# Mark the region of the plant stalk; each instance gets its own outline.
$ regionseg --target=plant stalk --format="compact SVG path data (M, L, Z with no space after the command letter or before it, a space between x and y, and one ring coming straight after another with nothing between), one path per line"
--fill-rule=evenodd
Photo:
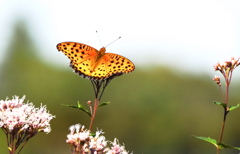
M96 97L94 103L93 113L91 117L91 119L89 128L90 132L92 129L93 123L95 119L96 113L99 105L99 101Z
M219 143L221 143L223 138L224 131L226 120L227 115L228 111L228 104L229 94L229 90L230 80L226 80L226 94L225 103L226 105L224 109L224 113L222 125L220 135L218 144ZM220 149L221 148L217 147L217 154L220 154Z

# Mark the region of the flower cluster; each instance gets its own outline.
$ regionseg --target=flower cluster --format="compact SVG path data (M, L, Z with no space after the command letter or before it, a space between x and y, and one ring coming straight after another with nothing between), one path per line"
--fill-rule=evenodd
M223 62L224 63L219 63L219 62L216 64L214 66L215 71L220 71L224 77L227 84L229 84L231 80L233 70L238 66L240 65L239 57L238 59L236 59L233 57L232 56L231 60ZM220 77L218 76L216 76L212 79L219 85L221 85L220 81Z
M233 57L232 56L231 60L223 62L224 63L220 63L218 62L215 66L214 64L215 71L226 72L232 70L233 70L238 66L240 65L239 59L240 58L236 59Z
M33 104L32 103L28 103L24 104L23 102L25 98L25 96L23 96L20 100L19 97L15 96L12 100L8 100L7 98L4 102L4 100L0 100L0 127L6 131L4 132L10 133L14 130L25 131L27 131L34 134L40 131L41 132L49 133L51 130L49 122L55 117L46 111L46 106L42 106L39 108L35 108Z
M85 127L80 125L81 124L77 124L70 127L70 134L67 135L67 139L66 142L70 145L72 153L77 154L128 154L128 152L126 151L124 146L121 146L116 138L113 143L106 140L104 136L103 137L104 132L100 131L97 131L95 135L91 134L89 130L85 129ZM108 144L108 142L111 146L109 149Z
M111 142L112 146L111 149L108 150L106 154L128 154L128 152L126 151L124 146L122 146L119 144L117 139L115 137L114 142Z
M215 75L213 79L213 81L215 81L217 85L221 86L220 77L220 76Z
M27 142L29 138L33 137L35 135L39 132L42 132L49 133L51 130L49 122L56 116L54 116L47 112L46 106L42 106L39 108L35 108L33 104L31 103L23 103L25 96L21 98L17 97L19 96L14 96L11 101L7 99L5 100L0 100L0 128L3 130L7 137L9 149L12 150L16 150L21 143L26 142Z

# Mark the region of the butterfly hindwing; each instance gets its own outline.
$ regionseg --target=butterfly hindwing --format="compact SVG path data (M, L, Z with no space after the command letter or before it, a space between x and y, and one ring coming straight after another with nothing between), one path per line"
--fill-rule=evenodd
M106 64L108 69L107 70L109 74L123 73L127 73L132 72L135 68L134 64L128 59L120 55L112 53L106 53L104 56L106 60Z
M86 60L88 61L85 61L81 63L75 63L71 62L71 66L75 71L75 72L84 77L87 77L97 79L104 79L110 76L107 73L105 64L98 63L97 65L96 65L97 64L92 64L90 60ZM94 70L92 66L92 65L95 65ZM99 62L101 62L100 60Z

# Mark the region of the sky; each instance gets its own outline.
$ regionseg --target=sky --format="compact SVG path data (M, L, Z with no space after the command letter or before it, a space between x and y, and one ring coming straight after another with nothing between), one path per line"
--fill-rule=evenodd
M150 0L146 1L138 0L72 0L65 1L59 0L0 0L0 40L1 56L0 61L4 58L4 54L7 47L13 31L13 26L17 19L23 19L27 22L27 27L35 44L39 49L39 56L50 64L53 63L62 67L69 63L68 59L61 53L57 52L56 48L56 44L66 41L80 42L89 45L98 49L109 44L120 36L120 39L107 47L107 52L116 53L125 56L135 63L136 67L141 66L153 67L158 65L169 66L177 69L181 71L202 72L213 72L213 65L219 61L229 60L232 57L240 57L240 0ZM96 31L98 31L99 41Z

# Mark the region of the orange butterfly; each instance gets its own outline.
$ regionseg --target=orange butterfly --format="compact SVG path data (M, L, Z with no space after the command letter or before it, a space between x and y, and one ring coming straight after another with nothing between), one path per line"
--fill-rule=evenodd
M77 73L81 76L90 78L91 79L98 79L96 80L106 79L110 77L118 76L124 74L122 73L127 73L132 72L135 68L134 64L128 59L120 55L112 53L105 53L107 48L103 47L98 51L97 49L96 49L90 46L80 43L72 42L62 42L57 45L57 49L62 52L71 60L70 65L75 71Z

